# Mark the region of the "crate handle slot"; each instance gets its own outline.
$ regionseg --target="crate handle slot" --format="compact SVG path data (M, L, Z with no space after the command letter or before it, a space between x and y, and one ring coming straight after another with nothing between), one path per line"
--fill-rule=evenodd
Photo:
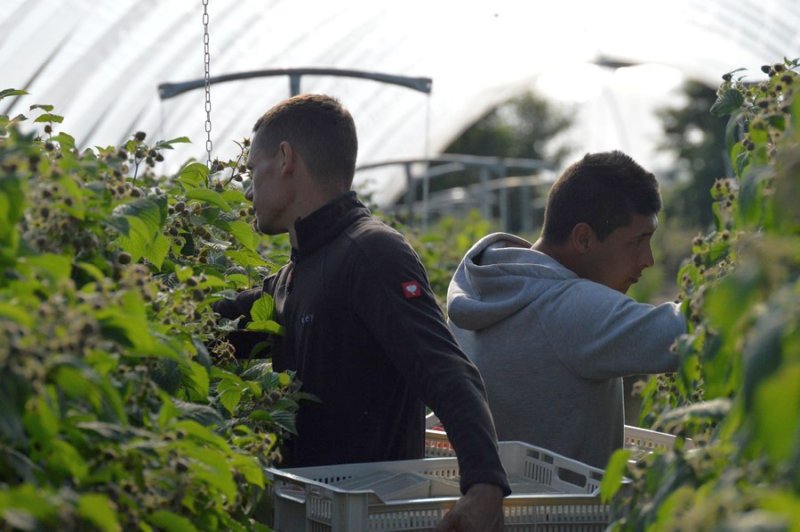
M306 500L306 488L301 484L285 481L279 485L275 485L273 489L275 496L279 497L286 500L292 501L297 503L304 504Z
M557 467L557 474L559 479L561 480L582 488L586 487L587 483L587 477L584 475L573 470L563 467Z

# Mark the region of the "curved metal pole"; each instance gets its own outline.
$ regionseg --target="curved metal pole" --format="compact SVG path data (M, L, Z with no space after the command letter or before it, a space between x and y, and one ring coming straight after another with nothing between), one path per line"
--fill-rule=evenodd
M282 76L290 76L290 91L292 96L299 94L300 90L300 78L305 75L317 75L347 77L372 80L406 87L423 93L430 94L432 87L432 79L424 77L411 77L363 71L331 68L284 68L242 72L211 77L209 81L210 84L263 77ZM159 96L162 100L171 98L186 92L204 87L205 79L182 82L174 83L162 83L158 85Z

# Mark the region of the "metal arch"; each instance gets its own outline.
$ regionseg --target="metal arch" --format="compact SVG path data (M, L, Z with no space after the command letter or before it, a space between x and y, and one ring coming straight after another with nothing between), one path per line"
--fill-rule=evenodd
M366 79L406 87L427 94L431 94L433 79L425 77L412 77L347 69L325 68L282 68L251 71L215 76L209 79L210 84L264 77L283 76L289 76L290 82L290 92L292 96L300 94L300 79L305 75L333 76ZM162 83L158 85L159 97L163 100L174 97L186 92L204 87L205 83L204 79L172 83Z
M534 170L552 170L553 166L537 159L517 158L512 158L493 156L486 156L459 154L443 154L435 157L429 157L401 159L395 159L359 165L355 170L358 171L396 165L407 165L421 163L454 163L461 164L465 166L518 168Z
M533 186L533 180L519 181L519 178L507 178L506 173L509 168L515 168L536 171L554 171L554 166L537 159L513 158L459 154L444 154L435 157L396 159L364 164L357 167L356 171L366 170L390 166L403 166L406 182L405 205L409 218L413 217L414 212L418 206L414 196L415 182L462 170L467 167L476 167L480 169L480 182L470 187L471 192L477 192L479 199L481 212L485 217L489 218L489 195L498 191L503 194L503 188ZM432 163L444 163L429 169L421 176L414 176L412 170L413 164L429 164ZM423 226L427 225L429 214L428 201L422 201ZM501 202L504 210L508 211L508 198L504 197ZM493 173L498 179L492 180L489 174Z

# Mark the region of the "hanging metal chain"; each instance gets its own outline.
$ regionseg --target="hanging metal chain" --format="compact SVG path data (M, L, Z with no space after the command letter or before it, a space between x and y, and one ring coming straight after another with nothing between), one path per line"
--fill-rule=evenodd
M202 0L204 10L202 19L204 28L203 42L204 44L204 59L205 103L206 118L205 125L205 130L207 134L206 144L207 158L207 166L211 169L212 150L213 146L211 136L211 131L212 127L211 120L210 74L210 58L209 35L209 29L208 0Z

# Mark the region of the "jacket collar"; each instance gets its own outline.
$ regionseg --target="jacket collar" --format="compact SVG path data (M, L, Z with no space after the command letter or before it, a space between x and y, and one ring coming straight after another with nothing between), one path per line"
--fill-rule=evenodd
M358 200L355 191L350 191L341 195L304 218L298 219L295 223L295 234L298 248L291 251L293 260L310 255L337 236L358 218L370 214L370 210Z

